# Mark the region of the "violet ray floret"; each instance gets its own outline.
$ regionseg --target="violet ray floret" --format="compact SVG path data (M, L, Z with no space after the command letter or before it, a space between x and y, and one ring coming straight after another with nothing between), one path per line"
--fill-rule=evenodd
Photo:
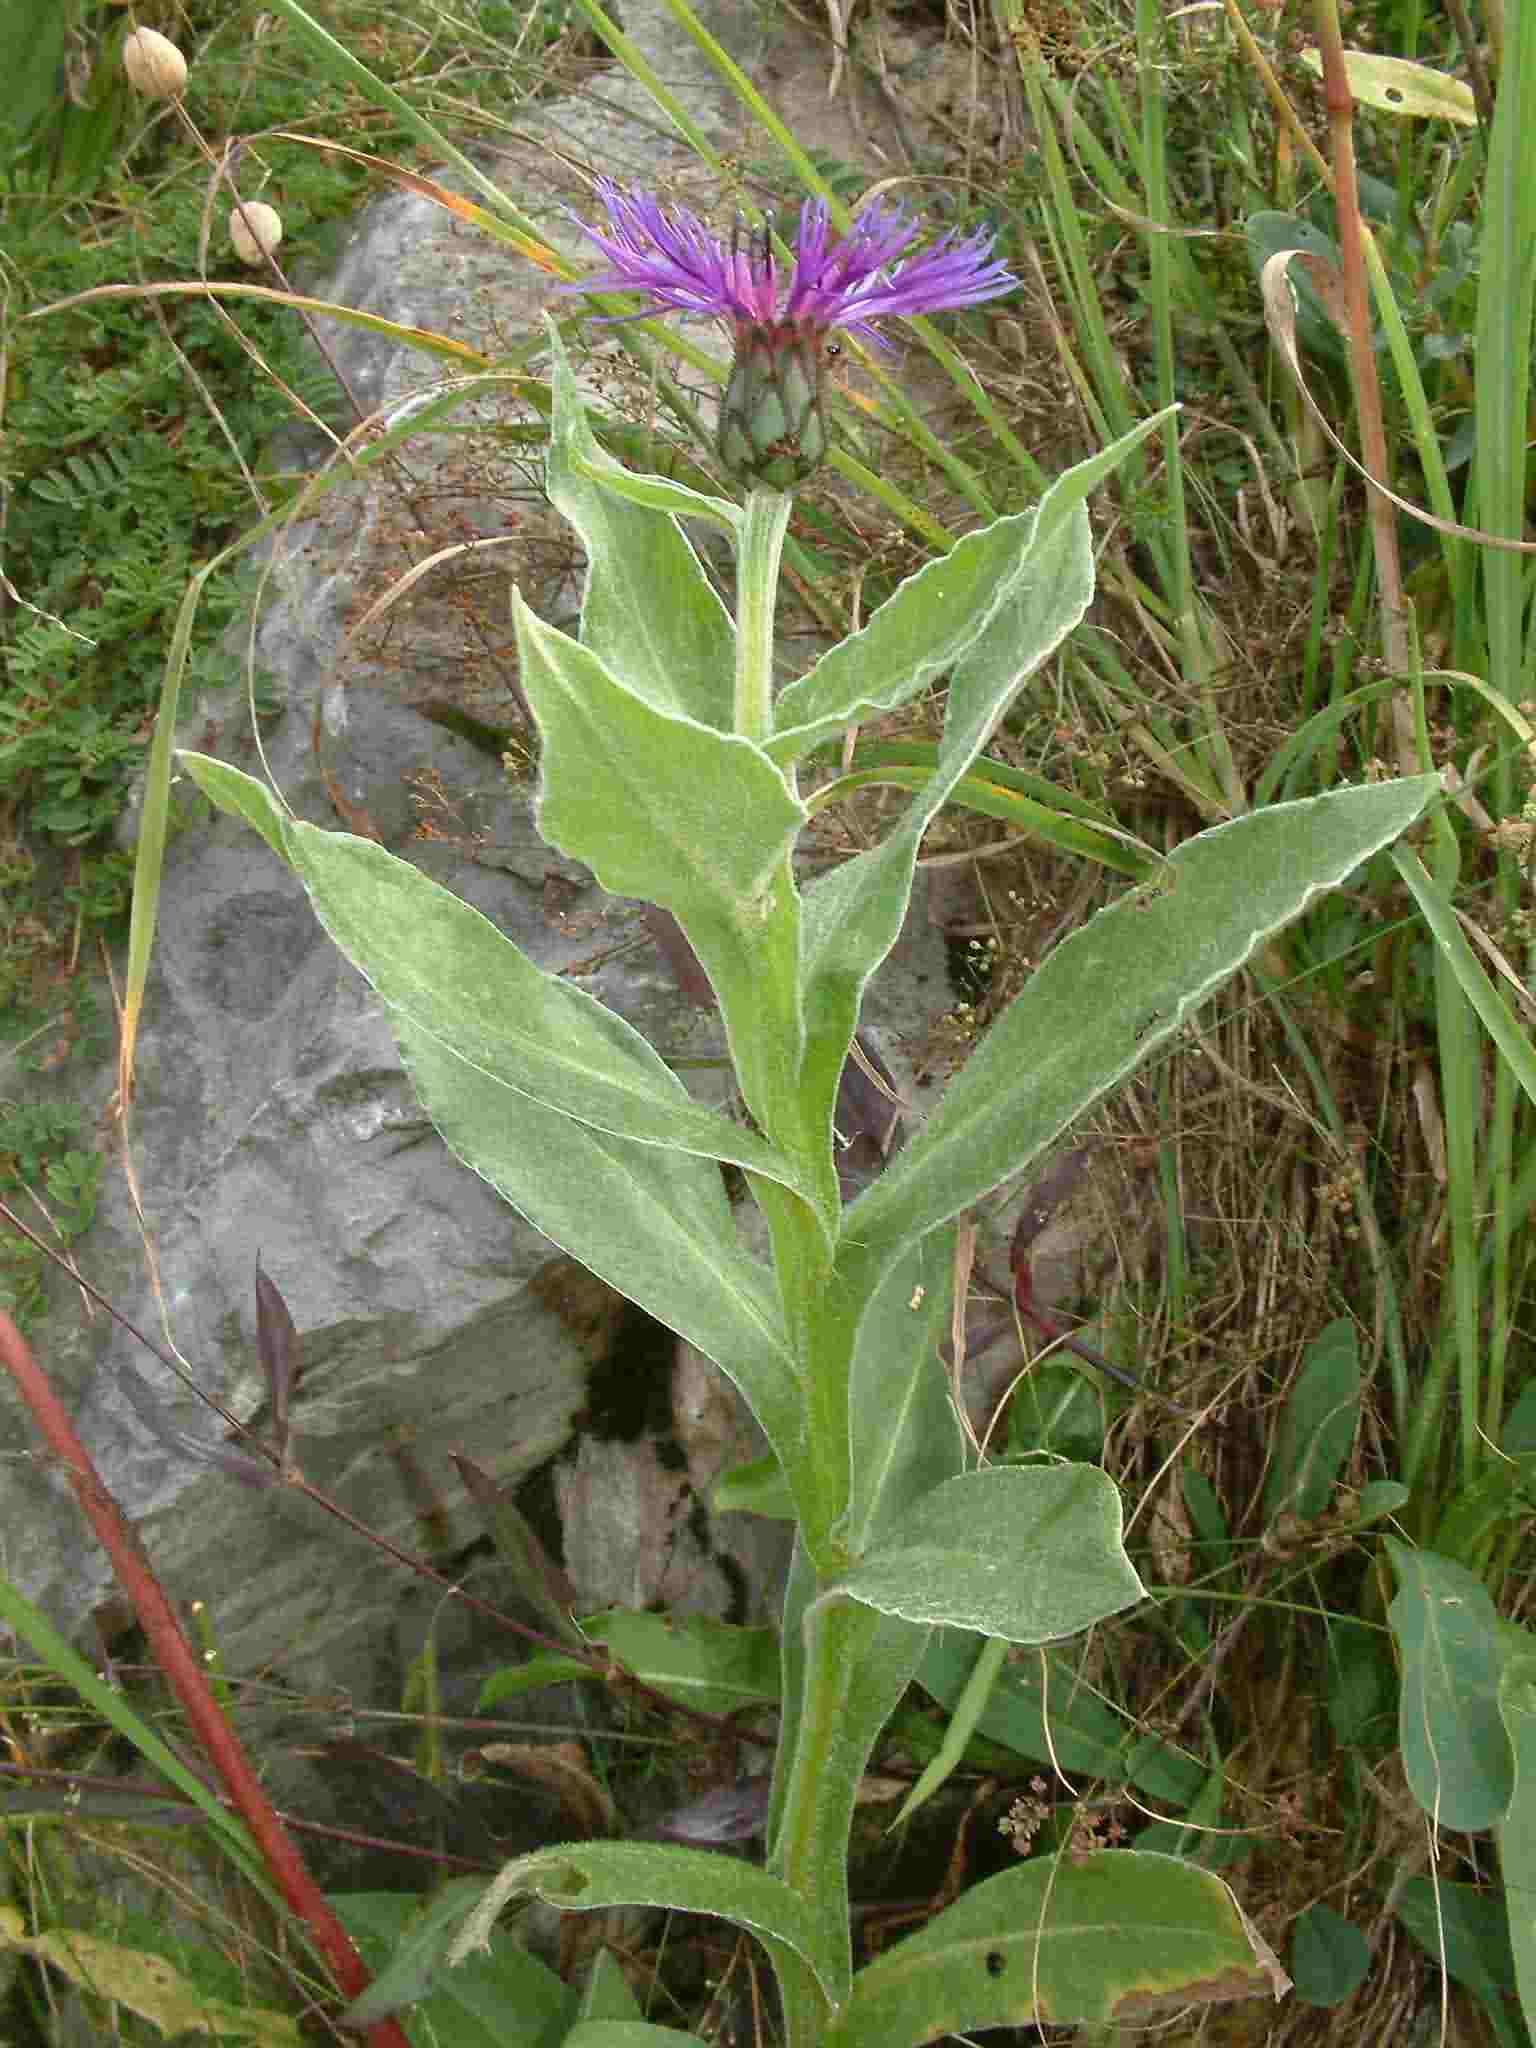
M600 178L597 188L608 218L601 228L569 215L607 260L608 269L562 289L586 292L641 291L652 303L630 318L660 310L727 320L735 330L733 360L720 406L715 448L728 475L749 487L788 493L807 480L826 458L830 445L823 401L828 334L838 328L883 347L876 321L977 304L1014 289L1018 281L993 251L989 233L950 231L925 251L909 256L920 227L904 210L873 201L863 209L846 236L832 240L829 207L821 200L806 200L799 217L791 266L780 266L770 228L749 232L740 221L726 244L686 207L664 208L655 194Z
M594 227L572 212L571 219L607 258L609 269L564 289L581 291L636 290L648 293L659 310L730 320L738 326L768 327L787 322L813 333L840 328L877 343L876 320L975 305L1015 289L1018 281L992 250L992 237L984 229L964 236L954 229L917 256L905 256L920 229L906 211L871 202L845 237L833 242L826 202L808 200L802 207L795 244L793 275L785 292L768 237L735 235L727 246L689 208L664 208L653 192L626 191L610 179L599 179L598 192L607 213L606 227Z

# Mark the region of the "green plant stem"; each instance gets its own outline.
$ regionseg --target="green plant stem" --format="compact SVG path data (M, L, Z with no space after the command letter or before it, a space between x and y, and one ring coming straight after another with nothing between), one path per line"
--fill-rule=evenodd
M1167 173L1166 110L1163 70L1168 61L1164 10L1152 0L1137 0L1138 66L1141 92L1144 199L1150 225L1147 237L1149 309L1152 319L1158 407L1171 406L1176 398L1171 271L1172 225ZM1180 630L1187 665L1199 632L1193 623L1193 575L1190 561L1179 418L1171 414L1162 431L1168 500L1167 539L1164 560L1165 589ZM1194 654L1201 675L1185 677L1204 686L1204 658Z
M1536 292L1529 259L1536 205L1536 14L1512 8L1492 38L1499 72L1483 195L1480 242L1477 332L1475 499L1478 526L1511 537L1524 531L1528 488L1528 418L1531 390L1530 359ZM1496 1444L1502 1437L1512 1295L1507 1243L1520 1215L1514 1203L1515 1162L1521 1151L1516 1092L1506 1060L1495 1072L1477 1200L1480 1216L1493 1218L1493 1265L1482 1286L1481 1417L1483 1431ZM1487 632L1488 680L1493 689L1515 701L1526 691L1530 648L1525 634L1532 579L1525 559L1501 549L1484 549L1481 565ZM1517 858L1506 848L1499 859L1494 916L1514 917L1526 885ZM1500 749L1491 778L1495 816L1510 817L1519 806L1511 758Z
M849 1709L879 1620L871 1609L835 1595L822 1579L823 1591L806 1611L803 1622L806 1652L802 1706L774 1851L775 1872L811 1902L828 1924L848 1928L848 1844L854 1803L865 1758L848 1754L847 1729L859 1717ZM789 2048L812 2048L799 2042L791 2035Z
M746 499L738 557L737 634L734 731L757 742L766 738L772 730L772 698L774 618L780 560L792 502L790 494L754 487Z

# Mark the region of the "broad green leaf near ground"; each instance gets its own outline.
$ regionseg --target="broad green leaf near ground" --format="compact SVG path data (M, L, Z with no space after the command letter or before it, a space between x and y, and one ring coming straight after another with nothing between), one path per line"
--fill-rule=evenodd
M1289 1984L1275 1959L1246 1923L1229 1890L1218 1878L1177 1859L1128 1850L1043 1859L984 1881L859 1973L851 1999L828 2031L827 2048L911 2048L944 2034L989 2027L1112 2022L1145 2028L1185 2007L1238 1998L1277 1998Z
M1097 1466L1024 1467L995 1466L953 1477L920 1500L883 1533L880 1543L847 1571L840 1586L853 1598L910 1621L948 1624L1022 1643L1039 1643L1077 1632L1135 1603L1145 1592L1121 1545L1122 1511L1119 1491Z
M761 1940L782 1980L810 1975L832 2001L847 1996L847 1967L826 1952L813 1910L798 1893L766 1872L734 1858L698 1849L638 1842L566 1843L509 1862L491 1883L459 1933L450 1961L462 1960L484 1942L504 1905L517 1897L534 1896L562 1910L592 1911L620 1905L649 1905L722 1917L754 1933Z
M1398 1730L1405 1769L1414 1798L1438 1826L1475 1832L1495 1825L1506 1815L1514 1785L1513 1754L1500 1710L1499 1685L1506 1657L1497 1614L1486 1587L1473 1573L1451 1559L1386 1538L1399 1589L1387 1613L1402 1664Z
M346 2024L360 2029L396 2012L409 2012L408 2023L418 2039L435 2041L445 2048L557 2048L576 2014L576 1994L507 1931L493 1931L487 1944L461 1966L449 1967L447 1953L479 1889L474 1881L455 1880L426 1905L407 1894L363 1893L334 1896L330 1902L376 1973L373 1984L348 2010Z
M1330 1502L1354 1441L1359 1411L1361 1378L1354 1324L1341 1317L1322 1330L1309 1346L1300 1370L1288 1392L1265 1491L1265 1515L1271 1524L1282 1511L1307 1521L1322 1514Z
M1515 1760L1515 1781L1507 1813L1498 1827L1499 1851L1517 1986L1528 2029L1536 2027L1536 1642L1528 1652L1511 1654L1501 1676L1497 1701Z

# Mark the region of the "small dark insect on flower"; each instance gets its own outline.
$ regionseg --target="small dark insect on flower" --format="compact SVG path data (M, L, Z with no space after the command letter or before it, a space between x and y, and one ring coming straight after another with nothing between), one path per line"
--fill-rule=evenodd
M833 241L826 203L808 200L801 209L792 272L782 277L768 228L749 233L739 224L727 245L687 208L666 209L652 192L627 192L606 178L597 187L609 219L602 229L570 216L608 260L609 268L567 290L646 292L657 310L722 319L734 330L735 357L721 411L718 450L726 469L741 482L784 491L804 481L822 463L828 442L821 398L829 335L839 329L882 346L877 321L981 303L1015 289L1018 281L992 250L992 237L983 229L965 237L954 229L919 254L907 255L919 226L906 212L874 202L864 208L846 237Z

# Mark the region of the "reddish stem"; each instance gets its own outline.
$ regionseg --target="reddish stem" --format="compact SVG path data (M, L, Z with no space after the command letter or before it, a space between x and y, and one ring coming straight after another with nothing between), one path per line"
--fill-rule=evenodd
M219 1707L199 1661L138 1540L97 1473L66 1412L11 1318L0 1310L0 1355L49 1445L64 1466L80 1504L106 1550L152 1646L160 1668L177 1695L189 1723L228 1790L231 1802L247 1825L289 1907L308 1925L315 1943L330 1965L338 1988L352 2001L373 1981L364 1962L316 1885L267 1797L245 1751ZM410 2048L398 2023L387 2019L366 2030L376 2048Z
M1363 464L1374 485L1390 486L1390 454L1384 427L1375 353L1372 345L1370 301L1353 136L1354 99L1348 76L1337 0L1316 0L1317 30L1332 141L1336 216L1352 378ZM1410 654L1394 512L1391 499L1372 486L1368 492L1381 611L1383 651L1389 667L1401 673L1410 666Z

